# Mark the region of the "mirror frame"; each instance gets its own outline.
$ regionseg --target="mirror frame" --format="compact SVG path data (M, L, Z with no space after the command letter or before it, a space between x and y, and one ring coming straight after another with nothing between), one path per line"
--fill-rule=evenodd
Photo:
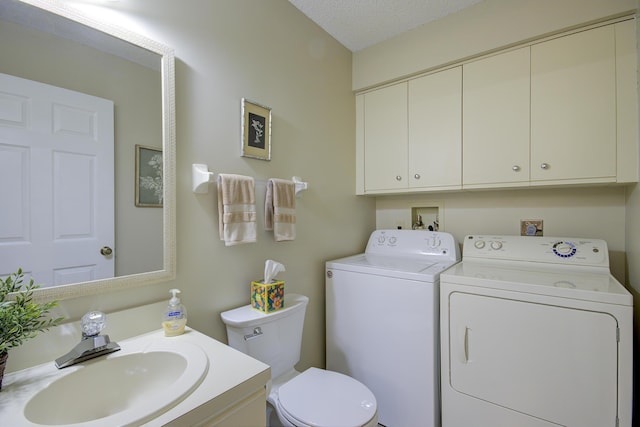
M176 175L175 166L175 148L176 142L175 119L175 61L173 49L146 37L117 26L96 20L69 6L58 0L19 0L20 2L31 5L102 32L157 54L161 55L162 115L162 130L164 197L163 210L163 269L154 271L86 282L39 288L34 291L34 301L62 300L104 293L117 290L160 283L175 279L176 263L176 232L175 219L176 207L175 184Z

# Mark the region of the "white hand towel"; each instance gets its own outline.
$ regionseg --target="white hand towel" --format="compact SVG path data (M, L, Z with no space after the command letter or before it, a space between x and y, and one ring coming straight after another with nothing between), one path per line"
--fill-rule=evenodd
M295 225L296 221L295 202L295 182L273 178L268 180L265 202L265 230L274 230L274 239L277 241L290 241L295 239L296 235Z
M217 179L218 197L219 227L220 239L224 241L226 246L255 242L257 234L256 226L255 186L253 177L230 174L219 174Z

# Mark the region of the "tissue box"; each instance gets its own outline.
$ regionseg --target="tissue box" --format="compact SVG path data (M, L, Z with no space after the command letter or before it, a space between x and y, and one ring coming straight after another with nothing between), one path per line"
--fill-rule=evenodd
M268 284L266 284L260 281L251 281L251 304L252 308L263 313L268 313L279 310L284 307L284 281L273 281Z

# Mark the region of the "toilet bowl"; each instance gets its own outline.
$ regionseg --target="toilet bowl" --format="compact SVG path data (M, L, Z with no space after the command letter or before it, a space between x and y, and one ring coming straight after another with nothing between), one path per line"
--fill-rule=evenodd
M268 404L275 413L280 424L284 426L307 427L371 427L377 425L377 403L374 395L365 385L346 375L313 367L301 372L296 371L294 366L299 360L304 318L308 299L305 295L286 294L283 309L267 314L261 313L247 305L222 313L221 317L226 325L229 345L271 366L272 378L267 394ZM269 417L268 422L270 426L274 424L273 417Z
M275 409L280 422L284 426L306 427L315 426L364 426L368 427L377 425L376 401L372 392L361 383L345 375L312 367L288 380L269 393L268 401Z

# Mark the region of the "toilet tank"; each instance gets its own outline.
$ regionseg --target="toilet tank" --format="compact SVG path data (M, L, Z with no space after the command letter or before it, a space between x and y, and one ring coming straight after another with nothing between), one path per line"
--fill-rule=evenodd
M306 296L295 294L285 294L284 303L284 308L277 311L265 314L253 309L248 305L221 313L222 320L226 325L228 342L230 346L271 366L272 378L276 378L294 368L295 364L299 362L304 321L308 300Z

